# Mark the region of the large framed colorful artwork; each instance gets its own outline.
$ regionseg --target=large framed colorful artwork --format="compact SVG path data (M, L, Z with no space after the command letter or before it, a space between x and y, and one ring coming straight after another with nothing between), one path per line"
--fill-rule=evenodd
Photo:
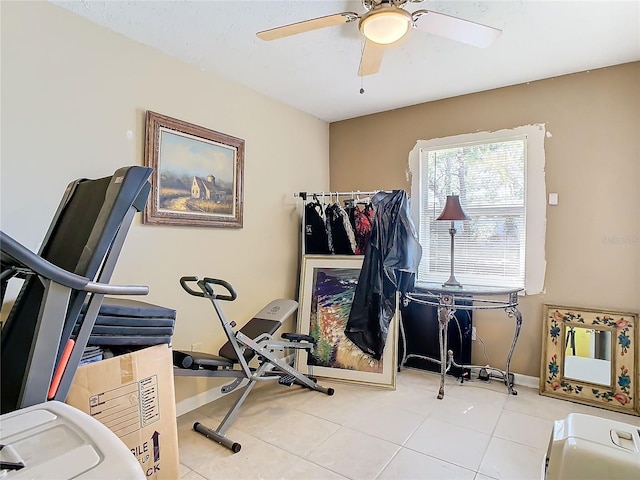
M296 359L296 367L306 374L343 381L389 388L395 388L397 364L397 335L398 323L397 314L391 321L383 355L379 361L364 353L350 340L344 334L364 257L354 256L330 256L308 255L303 257L300 282L300 306L298 316L298 332L314 336L317 343L313 353L298 352Z
M638 314L608 310L579 308L551 305L546 305L543 336L543 351L540 378L540 394L635 415L640 415L640 409L638 381Z

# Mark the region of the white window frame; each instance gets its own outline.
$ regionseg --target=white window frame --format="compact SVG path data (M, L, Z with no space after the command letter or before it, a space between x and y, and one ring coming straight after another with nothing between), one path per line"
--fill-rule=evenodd
M525 280L524 293L529 294L544 293L544 279L546 270L545 249L546 223L546 200L544 143L546 132L544 124L537 124L490 132L482 132L452 136L428 140L419 140L409 155L409 171L411 175L411 213L417 232L423 231L420 224L420 213L422 194L420 163L421 150L445 149L462 144L472 144L497 142L516 137L526 137L526 170L525 174L526 194ZM428 242L420 240L423 247L423 257L427 255Z

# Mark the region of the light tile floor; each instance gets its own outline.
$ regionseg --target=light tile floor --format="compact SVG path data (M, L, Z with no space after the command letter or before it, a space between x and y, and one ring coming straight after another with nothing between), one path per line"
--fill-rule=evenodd
M296 386L286 387L271 382L255 387L226 435L243 446L237 455L192 430L195 421L216 428L238 394L234 393L179 417L178 425L181 480L222 479L361 479L365 480L414 479L465 479L470 480L507 479L511 480L540 479L542 462L550 437L554 419L564 418L571 412L586 413L640 426L640 418L541 396L536 389L517 386L518 396L509 396L503 383L475 381L460 384L448 375L444 400L436 399L439 375L418 370L404 369L398 374L396 391L321 380L322 384L336 389L332 397Z

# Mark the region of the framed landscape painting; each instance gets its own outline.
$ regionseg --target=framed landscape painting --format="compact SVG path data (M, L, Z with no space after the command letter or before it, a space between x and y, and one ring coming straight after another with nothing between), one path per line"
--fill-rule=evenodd
M363 352L344 334L364 257L354 256L330 256L306 255L303 259L300 286L300 305L298 315L298 332L314 336L316 340L316 347L312 353L297 351L296 368L306 374L338 380L391 388L395 388L397 364L397 315L392 319L382 359L378 360Z
M163 224L189 226L242 228L244 140L147 110L146 119L145 164L154 169L151 179L151 196L144 211L143 220L144 224Z

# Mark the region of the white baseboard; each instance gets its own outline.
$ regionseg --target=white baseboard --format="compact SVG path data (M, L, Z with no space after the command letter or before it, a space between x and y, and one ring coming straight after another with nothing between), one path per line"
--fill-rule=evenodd
M219 386L176 403L176 415L180 416L198 408L223 396Z
M205 392L203 392L176 403L176 415L179 416L187 413L211 402L223 397L225 395L221 391L221 384ZM246 378L238 388L244 387L248 383Z
M539 388L539 378L531 376L518 374L514 374L514 384L532 388L537 389Z
M537 389L539 388L539 378L526 375L519 374L511 372L514 378L514 386L522 386ZM492 375L492 378L498 378L502 379L504 377L496 377Z

